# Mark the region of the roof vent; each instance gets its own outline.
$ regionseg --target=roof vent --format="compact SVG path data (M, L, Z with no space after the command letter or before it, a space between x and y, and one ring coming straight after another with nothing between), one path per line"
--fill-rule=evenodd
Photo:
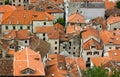
M114 53L114 56L117 56L117 53Z

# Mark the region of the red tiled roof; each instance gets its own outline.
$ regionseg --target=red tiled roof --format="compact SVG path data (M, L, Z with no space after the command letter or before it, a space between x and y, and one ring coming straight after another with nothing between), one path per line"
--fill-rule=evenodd
M119 22L120 22L120 17L119 16L115 16L114 18L114 16L110 16L107 20L107 24L113 24Z
M105 6L106 10L112 9L116 6L116 2L111 1L107 0L105 0Z
M18 30L17 33L17 39L21 40L24 39L29 39L29 34L28 30Z
M67 26L66 29L66 34L69 34L74 33L78 31L80 32L81 31L81 27L79 26L73 25L71 26Z
M30 0L31 3L33 3L37 2L37 0Z
M120 30L115 31L111 31L103 30L105 31L100 31L99 34L101 39L104 44L112 44L110 43L118 45L120 44Z
M1 5L0 8L0 12L10 12L16 10L16 7L15 6L5 5Z
M110 50L109 52L108 50L109 57L113 59L111 60L114 60L118 62L120 62L120 50Z
M111 58L107 57L93 57L95 58L91 58L91 63L92 61L93 65L98 66L96 67L103 65L111 60Z
M100 43L93 39L91 39L89 40L82 44L84 45L82 46L84 50L90 50L90 47L93 45L97 46L96 47L96 49L101 50L103 49L102 45Z
M54 19L53 16L51 16L51 15L45 12L37 12L37 11L33 11L33 10L17 10L11 13L10 16L8 16L6 17L6 14L5 15L3 15L4 18L2 19L2 24L15 24L16 25L16 24L24 24L24 25L29 25L29 24L32 24L32 22L33 20L40 20L40 21L43 21L44 20L46 21L47 20L47 21L52 21ZM8 13L7 13L8 14ZM5 19L6 18L6 19ZM4 19L5 19L5 20Z
M82 39L85 39L91 36L93 36L99 38L99 34L98 34L97 30L96 30L89 26L87 26L85 31L83 32L82 33Z
M14 55L14 76L44 76L45 75L44 68L41 61L41 56L39 54L32 50L26 47L27 48L25 48L21 51L16 52ZM26 69L29 68L35 71L35 74L21 74L21 70L22 71Z
M83 16L78 13L75 13L71 15L68 17L68 22L73 23L85 23L85 20Z
M103 2L103 0L88 0L86 1L93 2ZM70 2L84 2L84 0L70 0Z

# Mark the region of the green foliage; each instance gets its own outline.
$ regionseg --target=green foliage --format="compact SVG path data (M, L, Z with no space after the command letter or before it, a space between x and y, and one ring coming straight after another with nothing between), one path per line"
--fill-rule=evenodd
M107 70L103 70L102 67L91 67L93 68L88 68L87 70L83 72L83 75L86 77L108 77L107 72Z
M119 0L116 4L116 7L120 9L120 2Z
M114 73L110 76L113 77L120 77L120 70L118 70L114 69Z
M5 2L5 4L9 4L9 0L4 0Z
M63 18L58 18L56 22L55 23L55 24L58 23L64 26L65 26L65 22Z

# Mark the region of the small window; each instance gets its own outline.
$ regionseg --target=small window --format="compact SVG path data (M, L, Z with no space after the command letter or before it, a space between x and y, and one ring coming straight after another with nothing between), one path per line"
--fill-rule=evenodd
M43 33L43 36L45 36L45 33Z
M57 54L57 52L54 53Z
M92 55L92 52L87 52L87 55Z
M21 31L23 28L21 25L20 27Z
M75 52L72 53L75 55Z
M71 49L71 47L68 48Z
M8 26L6 26L6 30L8 30Z
M30 30L30 26L28 26L27 29Z
M17 27L13 26L13 30L17 29L15 28Z
M71 46L71 42L69 42L70 47Z
M46 40L44 37L43 40Z
M64 45L63 48L64 49L65 49Z
M112 47L109 47L109 49L112 49Z
M94 52L94 55L99 55L99 52L95 51L97 52Z
M57 50L57 47L55 47L55 50Z
M75 47L72 48L75 49Z
M91 46L91 50L93 48L95 48L95 46Z
M27 43L27 40L25 40L25 43Z
M117 28L114 28L114 30L117 30Z
M71 54L71 52L68 53Z
M44 25L46 25L46 22L44 22Z
M55 44L57 44L57 41L55 41Z

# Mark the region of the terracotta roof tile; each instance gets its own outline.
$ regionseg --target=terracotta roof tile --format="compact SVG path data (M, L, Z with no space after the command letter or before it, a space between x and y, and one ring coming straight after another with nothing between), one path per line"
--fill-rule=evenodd
M105 0L105 6L106 10L112 9L116 6L116 2L111 1L107 0Z
M29 34L28 30L18 30L16 36L17 34L17 39L21 40L24 39L29 39Z
M87 0L90 2L103 2L103 0ZM70 0L70 2L84 2L84 0Z
M113 24L119 22L120 22L120 17L119 16L115 16L114 18L114 16L110 16L107 20L107 24Z
M109 52L108 50L109 57L113 59L112 60L119 62L120 62L120 50L110 50Z
M16 7L15 6L5 5L1 5L0 8L0 12L4 12L2 13L6 12L10 12L16 10Z
M32 24L32 20L40 20L41 21L45 20L45 21L47 20L47 21L52 21L54 19L53 16L51 16L51 15L45 12L37 12L37 11L33 11L33 10L17 10L11 13L10 16L8 16L7 17L5 15L3 15L4 18L3 17L2 24L24 24L24 25L29 25L29 24ZM6 19L5 18L6 18ZM4 19L5 19L5 20Z
M75 13L73 14L68 17L68 22L71 23L85 23L85 18L81 15L79 13Z
M93 36L97 38L99 38L99 34L98 31L89 26L88 25L83 33L82 31L82 39L85 39L91 36Z
M31 3L33 3L37 2L37 0L30 0Z
M9 49L7 52L7 54L12 55L14 55L15 51L14 49Z
M111 31L103 30L105 31L100 31L99 34L101 39L104 44L112 44L119 45L120 43L120 30L115 31ZM105 39L105 37L106 37L106 38Z
M102 45L100 43L93 39L91 39L89 40L84 43L83 44L82 46L84 50L90 50L90 47L94 44L96 47L96 49L101 50L103 49Z
M107 57L93 57L95 58L91 58L91 62L94 64L92 65L99 66L103 65L111 60L111 58Z
M39 54L32 50L26 47L27 48L25 48L21 51L16 52L14 55L14 76L44 76L45 75L44 68L41 61L41 56ZM22 71L26 69L29 68L35 71L35 74L21 74L21 70Z
M71 26L67 26L66 29L66 34L69 34L74 33L78 31L80 32L81 31L81 27L79 26L73 25Z

